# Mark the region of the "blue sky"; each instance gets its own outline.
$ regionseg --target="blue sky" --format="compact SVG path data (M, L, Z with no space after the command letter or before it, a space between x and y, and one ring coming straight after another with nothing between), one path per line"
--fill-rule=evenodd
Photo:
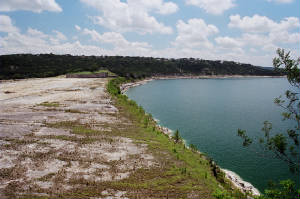
M0 54L31 53L35 54L44 53L83 55L111 55L165 57L170 58L191 57L216 60L230 60L264 66L271 66L277 48L284 48L290 51L294 57L298 57L300 52L300 0L176 0L172 1L164 0L2 0L0 7Z

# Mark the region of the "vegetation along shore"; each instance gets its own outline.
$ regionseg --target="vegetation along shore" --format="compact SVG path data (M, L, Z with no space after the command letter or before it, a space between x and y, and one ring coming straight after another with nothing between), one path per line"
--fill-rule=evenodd
M229 170L220 168L222 172L224 172L226 179L230 180L233 186L240 190L244 193L250 193L259 197L260 193L251 183L245 181L238 175L234 172ZM173 76L171 77L159 77L149 78L142 80L127 83L120 85L120 89L122 94L126 94L126 92L128 89L133 87L142 85L147 83L156 79L182 79L189 78L187 79L194 78L249 78L253 78L253 76L200 76L194 77L196 76L190 77L177 77ZM160 130L171 138L173 136L174 132L171 130L165 127L159 126L161 125L156 124L156 125ZM196 151L200 154L202 152L198 151ZM255 77L258 78L258 76Z

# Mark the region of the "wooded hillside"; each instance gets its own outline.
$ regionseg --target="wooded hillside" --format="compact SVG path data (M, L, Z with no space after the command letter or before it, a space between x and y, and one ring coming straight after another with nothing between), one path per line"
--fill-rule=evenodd
M94 71L100 69L107 69L115 73L120 76L135 78L139 78L152 76L175 75L244 75L267 76L278 76L283 74L276 71L266 69L248 64L243 64L230 61L211 61L207 60L190 58L172 59L145 57L111 56L77 56L65 55L43 54L38 55L26 54L16 54L14 55L4 55L0 56L0 79L13 79L37 77L48 77L83 71Z

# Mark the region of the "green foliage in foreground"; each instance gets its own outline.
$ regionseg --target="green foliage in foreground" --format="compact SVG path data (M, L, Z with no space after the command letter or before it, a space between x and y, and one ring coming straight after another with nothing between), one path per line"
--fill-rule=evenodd
M272 184L269 189L266 189L264 195L259 198L261 199L299 199L300 191L300 190L297 190L297 189L294 182L290 180L286 180L282 181L278 184Z
M164 173L158 173L153 169L149 170L151 177L145 173L142 178L138 179L143 181L143 183L139 182L135 179L123 185L127 188L144 190L156 190L157 193L164 192L176 192L175 196L170 193L169 198L186 198L190 194L194 194L196 198L218 198L222 199L243 198L247 198L247 195L243 194L237 190L231 188L231 183L224 177L224 173L207 157L197 151L195 146L189 148L185 146L181 139L179 132L175 133L172 139L167 135L160 131L151 115L145 113L142 107L138 106L135 102L127 98L127 96L121 94L119 87L121 84L129 81L124 78L117 78L109 81L107 85L107 90L113 97L119 110L125 114L124 116L134 122L135 126L131 131L139 131L132 138L147 144L150 151L155 157L163 162L164 168L159 170ZM116 182L119 187L120 183Z

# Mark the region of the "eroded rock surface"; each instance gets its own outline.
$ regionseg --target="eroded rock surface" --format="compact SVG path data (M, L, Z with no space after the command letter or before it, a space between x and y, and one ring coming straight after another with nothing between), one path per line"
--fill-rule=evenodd
M0 87L0 197L4 198L14 194L34 193L38 195L51 195L57 193L67 193L73 189L79 188L87 184L109 181L115 181L127 178L138 168L150 168L157 164L152 155L147 152L147 146L143 144L136 144L133 140L113 134L113 130L124 123L118 114L118 109L112 105L111 101L105 90L106 79L44 78L5 82L1 82ZM103 190L100 198L125 198L125 192L117 190Z

